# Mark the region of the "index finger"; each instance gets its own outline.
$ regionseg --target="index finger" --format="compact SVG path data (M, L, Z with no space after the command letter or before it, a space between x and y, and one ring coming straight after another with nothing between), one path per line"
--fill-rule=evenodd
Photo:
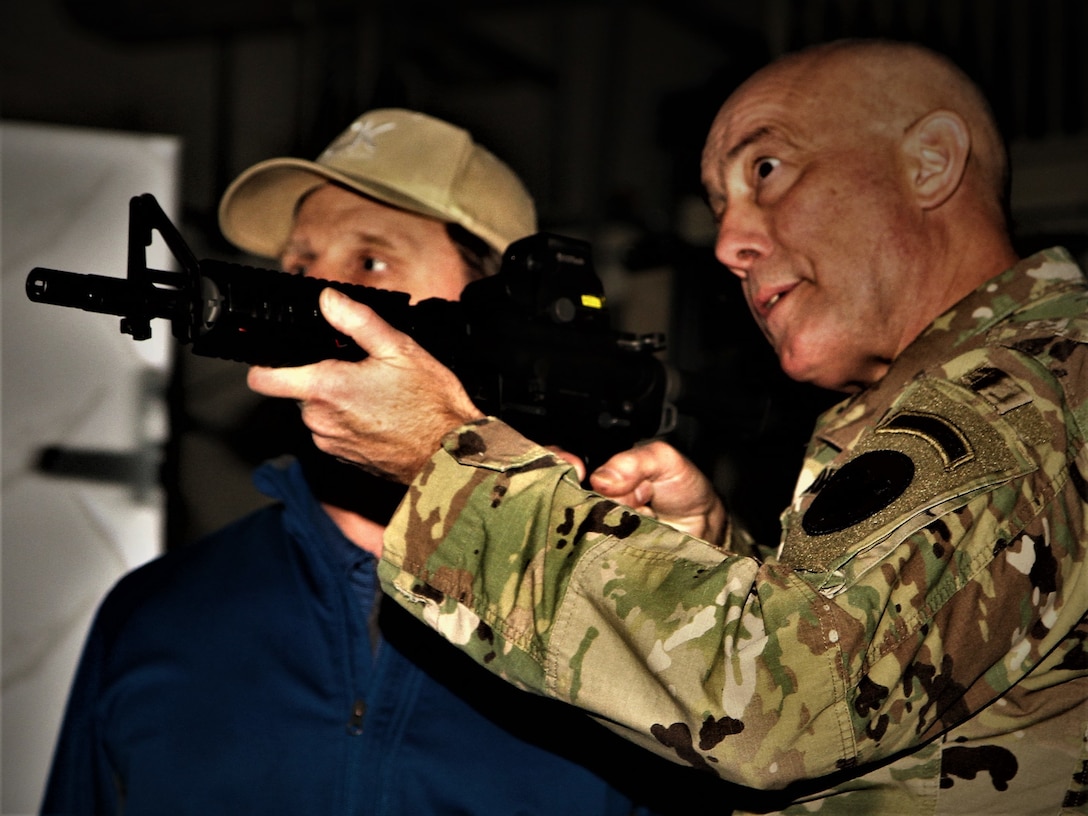
M318 369L340 361L322 361L303 366L291 367L277 367L251 366L247 374L247 386L255 392L270 397L303 400L313 391L313 384L319 376Z
M352 338L369 356L388 357L403 353L408 346L415 342L389 324L372 308L349 297L335 288L327 287L319 295L319 304L323 315L332 327Z
M327 287L319 294L319 303L323 315L332 327L347 335L371 357L388 357L404 347L406 336L394 329L372 308L349 297L333 287ZM251 390L269 397L305 400L314 392L317 382L328 373L328 367L344 364L333 359L300 366L269 367L252 366L247 376L247 385Z
M660 477L666 469L666 465L656 446L652 444L643 445L615 454L591 474L591 482L596 488L617 491L630 491L641 481L653 481Z

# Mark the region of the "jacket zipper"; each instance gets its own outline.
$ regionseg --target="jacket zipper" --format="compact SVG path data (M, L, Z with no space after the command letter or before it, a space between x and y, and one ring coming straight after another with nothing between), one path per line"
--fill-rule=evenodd
M347 726L347 730L350 735L357 736L361 735L363 731L363 721L366 710L366 705L364 699L356 699L352 705L351 715Z

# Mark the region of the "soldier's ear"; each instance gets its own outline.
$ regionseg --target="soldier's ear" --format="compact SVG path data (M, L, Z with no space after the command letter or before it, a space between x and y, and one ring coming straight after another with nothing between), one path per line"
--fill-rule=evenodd
M971 146L970 130L962 117L950 110L935 110L915 122L905 133L903 141L910 186L920 206L924 209L934 209L949 199L963 181Z

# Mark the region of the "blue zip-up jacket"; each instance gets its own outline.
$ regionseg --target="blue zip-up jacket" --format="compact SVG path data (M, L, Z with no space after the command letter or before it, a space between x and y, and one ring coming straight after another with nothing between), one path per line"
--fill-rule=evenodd
M267 464L256 473L256 485L279 502L249 515L192 546L161 557L123 577L99 609L75 677L41 812L50 814L149 816L408 814L547 814L551 816L603 815L652 812L634 804L660 801L654 810L682 810L700 781L645 752L631 765L633 748L575 710L509 687L476 666L390 603L380 604L373 557L350 543L318 505L296 464L285 469Z

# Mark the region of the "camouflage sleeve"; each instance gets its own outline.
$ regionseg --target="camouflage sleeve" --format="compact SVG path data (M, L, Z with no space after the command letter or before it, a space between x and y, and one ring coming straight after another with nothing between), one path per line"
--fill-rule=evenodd
M834 723L831 729L806 728L805 751L830 760L853 754L841 663L817 610L823 605L815 591L788 571L762 567L754 560L733 556L581 489L572 470L498 421L489 421L451 434L390 525L380 572L387 593L478 661L519 686L577 704L654 751L747 782L790 779L806 772L806 763L771 749L766 737L780 720L792 729L819 714ZM787 669L780 662L784 650L804 658ZM779 632L792 632L790 646L775 643ZM766 770L748 779L736 766ZM805 677L805 695L796 695L798 677ZM775 769L778 760L797 767Z
M920 744L984 708L1050 656L1083 616L1088 589L1078 577L1083 553L1083 477L1068 470L1046 440L1062 430L1036 414L998 415L968 388L938 385L936 394L920 385L907 390L905 411L951 410L968 435L945 441L985 453L973 468L943 482L916 480L875 512L833 534L840 549L812 546L818 530L787 540L780 563L765 563L724 552L580 488L570 469L495 419L450 434L389 526L380 574L387 593L482 664L521 687L572 702L648 749L753 788L775 788L886 758ZM848 458L903 444L906 457L940 456L926 439L903 423L898 434L871 428Z

